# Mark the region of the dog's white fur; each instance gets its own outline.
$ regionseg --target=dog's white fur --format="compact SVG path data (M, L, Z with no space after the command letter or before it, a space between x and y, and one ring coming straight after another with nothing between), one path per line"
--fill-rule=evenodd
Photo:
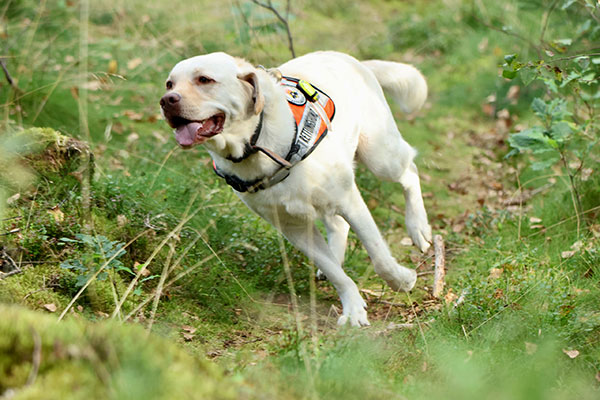
M285 237L312 260L337 289L343 306L343 314L337 323L357 326L368 325L366 306L355 284L342 270L349 228L354 230L364 245L378 274L395 290L411 291L416 281L416 272L398 264L391 254L355 184L354 175L354 160L359 159L379 178L398 182L403 189L406 201L406 228L414 243L424 252L430 247L431 232L423 202L417 168L413 162L416 152L400 135L382 90L382 86L395 97L403 111L409 113L417 110L424 104L427 94L427 84L419 71L410 65L377 60L360 62L351 56L335 52L315 52L292 60L277 68L285 75L307 80L326 92L335 102L336 112L332 125L332 130L310 156L292 168L288 178L270 188L254 193L236 193L247 206L282 232ZM240 157L258 124L260 111L264 111L264 125L257 144L285 157L294 136L294 121L283 91L273 74L224 53L214 53L183 60L174 67L168 79L174 84L171 90L181 96L181 117L191 120L203 120L217 113L225 113L224 131L203 142L220 170L248 181L271 174L278 169L278 165L259 152L239 163L228 161L227 156ZM327 242L314 224L318 219L324 223L327 233ZM215 81L208 84L198 84L196 79L201 74Z

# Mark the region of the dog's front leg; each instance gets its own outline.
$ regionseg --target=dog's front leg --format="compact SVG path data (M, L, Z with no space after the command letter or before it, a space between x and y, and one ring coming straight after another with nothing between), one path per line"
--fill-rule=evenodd
M343 266L347 244L347 241L349 229L349 225L340 215L330 215L324 217L323 221L326 229L328 245L330 250L337 260L338 265ZM317 272L317 279L322 280L327 278L323 271L319 270Z
M335 287L340 297L343 308L342 316L338 320L338 325L343 325L349 322L353 326L363 326L370 325L367 318L366 304L362 298L354 281L346 275L341 267L341 264L331 251L321 234L313 222L300 221L287 218L283 219L276 215L273 223L291 243L313 261Z
M407 231L413 242L422 252L426 252L430 247L432 239L432 231L428 221L427 214L424 205L421 192L420 182L416 165L413 163L406 169L401 178L400 182L403 187L406 204L405 222Z
M416 271L398 264L391 254L387 245L377 227L374 220L357 187L355 184L348 194L347 198L347 202L343 204L342 215L346 219L365 247L373 263L375 271L382 279L384 279L393 290L409 291L414 287L417 277Z

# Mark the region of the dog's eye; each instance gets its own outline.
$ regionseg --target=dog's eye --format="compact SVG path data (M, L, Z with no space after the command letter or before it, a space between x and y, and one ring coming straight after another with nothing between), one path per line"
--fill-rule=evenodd
M214 80L205 76L200 76L196 79L198 84L207 84L213 82L214 82Z
M166 82L166 88L167 90L171 90L173 86L172 80L171 82L170 80Z

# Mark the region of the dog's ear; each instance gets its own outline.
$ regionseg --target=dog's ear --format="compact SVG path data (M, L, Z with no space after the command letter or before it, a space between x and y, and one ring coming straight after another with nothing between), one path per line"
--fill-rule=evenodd
M252 87L253 110L256 115L260 114L264 107L264 97L261 92L257 75L253 72L248 73L240 74L239 73L238 78Z

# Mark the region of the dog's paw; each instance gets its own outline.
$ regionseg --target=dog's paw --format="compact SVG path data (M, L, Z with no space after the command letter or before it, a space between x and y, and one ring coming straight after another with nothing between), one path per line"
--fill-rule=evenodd
M407 209L406 218L406 229L413 243L424 253L430 248L432 240L432 230L427 220L427 216L424 210L420 213L412 212Z
M362 298L359 297L360 301L354 301L346 302L343 306L343 311L342 316L340 316L337 322L338 326L343 326L349 323L354 327L369 326L370 324L367 317L366 304Z
M411 290L415 285L417 278L417 274L415 270L411 269L398 265L392 273L380 274L382 278L386 281L392 290L397 291L403 291L407 292Z

